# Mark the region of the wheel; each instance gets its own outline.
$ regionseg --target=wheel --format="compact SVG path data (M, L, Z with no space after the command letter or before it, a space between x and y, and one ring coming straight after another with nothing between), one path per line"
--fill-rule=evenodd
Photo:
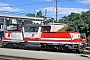
M41 44L41 50L43 50L47 49L47 48L46 44Z
M6 48L8 46L3 43L1 43L1 48Z
M64 47L64 51L66 52L70 52L69 51L68 47Z
M78 54L83 53L83 49L80 49L76 50L76 53L80 53Z
M27 50L29 49L27 45L27 42L25 42L23 47L26 51Z

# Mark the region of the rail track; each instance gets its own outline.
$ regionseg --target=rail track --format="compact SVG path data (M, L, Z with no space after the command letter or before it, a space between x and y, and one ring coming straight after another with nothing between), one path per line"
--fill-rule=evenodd
M21 59L27 60L31 60L29 59L34 60L41 60L39 59L27 58L23 57L19 57L9 56L0 55L0 59L2 59L2 57L8 58L9 57L11 59L9 60L13 60L14 57L15 59L15 60L19 59L23 60ZM67 52L62 51L58 51L54 50L53 51L49 50L44 49L46 50L40 50L29 48L28 48L24 50L28 50L41 51L51 52L60 53L65 53ZM90 55L90 47L88 45L87 50L84 50L83 54L85 54ZM18 49L23 50L25 49L19 48L18 48L6 47L9 49ZM72 51L66 53L78 54L78 53L75 52L75 51ZM0 47L1 49L1 44Z
M11 56L4 55L0 55L0 60L47 60L45 59L41 59L29 58L23 57Z
M28 57L10 56L10 55L0 55L0 60L46 60L47 59L27 58ZM40 50L40 51L44 51L45 52L65 53L64 51L51 51L51 50ZM11 47L8 47L6 49L8 48L8 49L15 49L15 50L25 50L20 48L11 48ZM83 52L83 54L90 55L90 50L89 51L88 50ZM28 48L27 50L38 51L37 49ZM68 52L69 54L79 54L73 51L72 52ZM1 45L0 45L0 48L1 48ZM90 47L87 48L90 49ZM4 48L5 49L5 48ZM26 49L25 49L26 50Z
M56 52L52 52L42 51L36 51L28 50L14 49L4 48L0 48L0 60L90 60L90 55L83 54L79 54L67 53L62 53L58 52L60 53ZM73 59L73 57L74 57L74 58Z
M51 52L62 53L68 53L79 54L75 51L71 51L67 52L63 51L52 50L48 49L38 49L34 48L36 49L32 48L25 48L27 49L17 48L10 47L6 47L4 48L13 49L19 49L24 50L28 50L41 51ZM88 50L84 50L83 54L85 54L90 55L90 47L85 48ZM3 48L1 46L0 44L0 48Z

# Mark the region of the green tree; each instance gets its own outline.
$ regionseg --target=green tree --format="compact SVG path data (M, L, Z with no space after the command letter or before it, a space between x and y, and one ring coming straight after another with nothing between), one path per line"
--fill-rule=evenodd
M69 17L66 16L62 17L62 19L63 23L67 23L68 21L67 22L68 18Z
M26 16L33 17L35 17L35 14L33 13L29 13L27 14L26 15Z
M90 33L90 10L86 12L82 12L82 15L81 13L82 18L88 26L87 30L85 31L89 37Z
M35 14L36 13L29 13L25 15L27 16L32 17L36 17L34 16L44 18L43 14L42 16L42 11L41 10L39 11Z
M58 23L59 21L59 23L63 23L63 19L59 19Z
M82 33L86 33L85 32L84 30L88 29L88 24L86 23L85 22L82 17L79 13L71 13L71 14L66 17L67 16L62 17L62 18L64 22L64 24L66 20L68 24L68 29L66 30L72 31L76 31L77 32L78 31Z
M71 13L70 15L62 17L60 20L62 20L61 23L63 21L64 24L66 20L67 21L68 27L67 31L68 29L68 31L72 31L76 32L74 31L78 32L77 31L81 33L85 33L87 37L90 37L90 10L86 12L82 12L81 14L77 13ZM89 40L89 39L88 38L88 40Z
M36 17L44 17L42 15L42 11L41 10L37 12Z

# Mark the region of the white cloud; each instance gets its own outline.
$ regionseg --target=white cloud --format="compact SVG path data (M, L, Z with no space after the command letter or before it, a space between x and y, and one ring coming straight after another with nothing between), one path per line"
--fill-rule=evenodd
M86 4L90 4L90 0L81 0L80 3Z
M18 12L22 10L18 8L14 8L10 7L10 5L6 3L1 3L0 1L0 11L4 11L13 12Z
M70 14L72 12L77 13L81 13L83 10L85 12L89 10L90 9L78 8L62 8L58 7L58 14ZM45 12L46 9L47 9L47 12L53 14L51 13L55 13L56 9L57 8L50 7L45 8L38 9L43 11L41 12Z
M77 13L81 13L83 10L85 12L89 10L89 9L77 8L58 8L58 13L61 14L70 14L72 12Z
M5 3L1 3L0 1L0 7L10 6L8 5L10 4Z

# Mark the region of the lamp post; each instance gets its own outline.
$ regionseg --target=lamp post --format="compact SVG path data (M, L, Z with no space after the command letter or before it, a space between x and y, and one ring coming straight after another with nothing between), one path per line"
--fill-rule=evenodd
M58 0L56 0L56 23L58 19L57 20L58 16L57 18L58 12L58 7L57 9Z
M54 29L54 11L53 14L53 19L52 17L53 23L53 31ZM53 12L54 10L54 0L53 1Z
M6 18L4 16L4 35L5 37L6 27Z
M36 21L36 15L38 11L39 10L34 10L35 14L35 23Z
M36 20L36 10L34 10L35 14L35 22Z

